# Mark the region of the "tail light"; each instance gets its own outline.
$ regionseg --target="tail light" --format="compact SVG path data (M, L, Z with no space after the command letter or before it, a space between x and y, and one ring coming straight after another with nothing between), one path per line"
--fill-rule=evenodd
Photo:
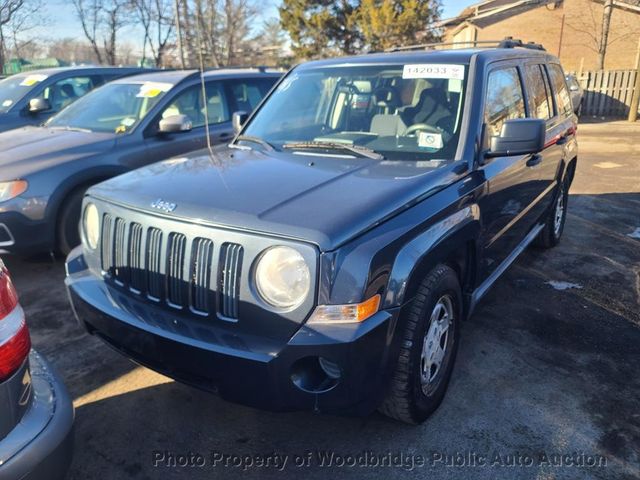
M18 303L18 296L4 263L0 259L0 382L4 381L18 370L28 355L31 345L29 334L22 309Z

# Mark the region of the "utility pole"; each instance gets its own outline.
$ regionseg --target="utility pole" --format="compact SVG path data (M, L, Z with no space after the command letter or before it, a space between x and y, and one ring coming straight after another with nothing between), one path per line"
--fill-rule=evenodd
M607 47L610 25L613 8L614 0L606 0L605 3L603 13L602 31L600 45L599 44L598 69L600 70L604 70L604 64Z
M181 26L180 17L179 0L174 0L175 16L176 31L177 39L177 46L179 51L179 55L182 69L185 69L185 61L183 44L182 39Z

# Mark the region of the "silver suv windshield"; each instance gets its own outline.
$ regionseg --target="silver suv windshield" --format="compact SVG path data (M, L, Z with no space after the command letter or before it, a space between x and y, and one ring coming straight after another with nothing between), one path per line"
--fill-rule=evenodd
M294 70L280 84L243 132L243 136L260 139L277 149L302 150L313 147L330 149L337 144L366 148L388 159L409 160L432 159L453 159L458 145L466 80L466 65L422 64L335 66Z

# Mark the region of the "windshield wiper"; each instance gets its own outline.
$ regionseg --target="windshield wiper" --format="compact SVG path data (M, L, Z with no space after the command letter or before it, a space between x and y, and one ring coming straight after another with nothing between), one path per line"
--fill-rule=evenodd
M283 148L288 149L322 149L345 150L362 156L368 158L376 160L382 160L386 157L376 151L366 147L334 142L323 142L309 141L307 142L297 142L287 143L283 145Z
M275 147L270 143L258 137L245 135L241 135L236 138L236 142L240 141L244 141L258 144L264 147L265 147L266 150L270 151L274 151Z

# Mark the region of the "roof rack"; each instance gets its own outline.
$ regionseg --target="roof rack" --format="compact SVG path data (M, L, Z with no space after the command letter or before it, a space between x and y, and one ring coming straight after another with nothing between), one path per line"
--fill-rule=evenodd
M444 47L471 47L471 48L479 46L490 48L524 48L542 51L546 51L542 45L532 42L526 43L519 39L515 39L512 37L506 37L501 40L494 40L451 42L437 42L390 48L385 50L385 52L395 52L421 50L435 50Z

